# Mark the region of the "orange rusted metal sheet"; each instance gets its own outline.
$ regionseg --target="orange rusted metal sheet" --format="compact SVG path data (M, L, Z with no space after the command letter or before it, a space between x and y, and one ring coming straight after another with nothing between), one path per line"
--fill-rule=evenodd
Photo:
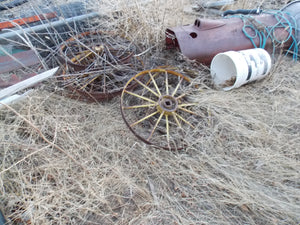
M38 15L36 15L29 17L17 19L11 20L13 21L8 21L0 22L0 32L2 29L11 28L12 28L16 26L17 25L23 25L32 23L37 22L42 20L51 19L57 17L57 15L55 12L51 12L51 13L42 14Z

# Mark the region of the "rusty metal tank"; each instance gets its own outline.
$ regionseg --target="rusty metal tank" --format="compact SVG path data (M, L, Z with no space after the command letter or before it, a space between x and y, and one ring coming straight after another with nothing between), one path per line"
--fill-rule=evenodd
M166 29L166 42L167 48L178 48L182 53L184 55L190 59L193 59L205 64L210 64L214 56L219 53L232 50L235 51L243 50L261 46L269 52L273 52L275 47L281 47L288 50L294 42L299 44L300 8L300 1L294 1L283 8L277 11L281 16L279 20L277 14L264 12L258 15L244 16L232 16L219 19L207 19L197 18L193 24ZM277 44L276 42L274 46L274 38L271 36L276 37ZM286 24L286 26L279 26L278 23ZM263 38L257 34L265 35ZM250 26L246 24L252 24Z

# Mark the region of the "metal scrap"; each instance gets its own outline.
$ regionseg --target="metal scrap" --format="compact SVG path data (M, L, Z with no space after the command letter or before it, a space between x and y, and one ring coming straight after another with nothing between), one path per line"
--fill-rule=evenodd
M257 47L265 49L271 53L278 47L292 51L296 55L298 54L299 32L299 13L300 1L294 1L281 10L276 11L264 12L258 15L253 15L249 16L240 14L233 17L227 17L219 19L211 19L199 18L195 20L193 24L166 29L166 44L168 48L177 48L187 57L205 64L210 64L213 57L219 53L229 51L238 51ZM240 10L236 13L245 12L262 12L259 10Z
M19 41L25 37L32 42L36 39L36 35L42 39L45 39L45 33L47 33L47 37L51 39L56 44L58 44L56 38L57 38L55 34L60 33L60 41L69 38L65 33L69 31L76 26L76 29L80 29L81 27L87 19L91 19L99 16L100 14L97 12L91 12L87 10L83 2L74 2L66 4L60 5L53 7L37 6L39 7L29 8L25 13L18 15L13 15L15 18L12 19L11 16L7 16L3 15L2 19L3 23L7 23L14 22L11 24L15 24L14 20L22 23L19 25L28 25L21 29L17 26L10 28L6 27L5 29L3 28L0 34L0 44L4 44L11 43L11 40L15 40ZM49 47L49 39L47 43L44 47ZM29 20L33 22L29 24L25 20ZM32 21L38 19L38 21L34 22Z
M52 12L44 14L36 15L35 15L28 17L23 18L15 19L8 21L0 22L0 32L2 29L6 29L16 27L17 25L20 26L27 24L33 23L36 22L43 20L50 19L57 17L57 13L53 12Z
M60 48L60 57L65 66L63 72L64 75L62 80L64 86L68 86L74 93L73 97L89 101L100 101L107 100L121 93L122 89L131 76L135 74L143 68L143 62L136 55L137 49L135 45L129 40L120 36L113 32L99 31L93 32L86 32L71 38L64 43Z

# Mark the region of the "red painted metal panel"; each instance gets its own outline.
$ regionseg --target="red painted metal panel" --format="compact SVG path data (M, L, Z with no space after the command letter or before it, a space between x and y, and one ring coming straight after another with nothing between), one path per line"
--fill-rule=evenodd
M25 67L34 65L39 63L40 61L38 57L33 50L28 50L26 51L25 51L13 54L11 58L11 56L1 56L0 59L0 74L8 72Z

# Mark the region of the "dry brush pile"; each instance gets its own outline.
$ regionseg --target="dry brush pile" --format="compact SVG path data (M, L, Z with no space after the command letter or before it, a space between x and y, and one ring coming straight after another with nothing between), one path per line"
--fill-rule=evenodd
M148 13L140 3L136 3L136 10L127 10L125 14L117 12L117 23L112 22L120 31L135 39L144 52L143 56L149 68L164 65L176 65L181 72L192 77L193 91L190 100L197 103L196 112L202 117L195 129L190 129L185 141L187 147L178 151L167 151L149 146L137 139L123 122L120 110L120 98L116 97L108 102L88 103L65 97L63 88L59 87L54 79L36 87L33 94L23 102L15 105L2 107L0 113L0 206L9 221L13 224L269 224L300 224L300 140L299 136L300 126L300 93L299 62L293 63L290 57L279 57L273 66L271 74L263 80L228 92L217 90L212 85L208 68L182 58L180 54L164 50L163 43L165 26L177 25L184 21L183 2L166 5L160 1L155 1L152 5L146 6L153 11ZM175 16L174 20L170 20L171 15Z

